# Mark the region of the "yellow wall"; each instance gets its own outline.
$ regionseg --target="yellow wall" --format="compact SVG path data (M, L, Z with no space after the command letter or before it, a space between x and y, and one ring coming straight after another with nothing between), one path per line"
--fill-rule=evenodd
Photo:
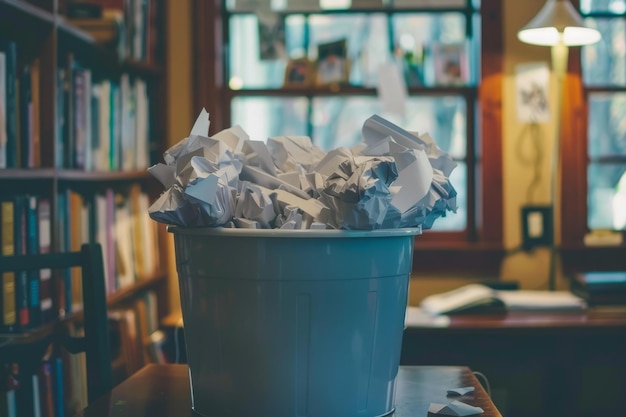
M523 135L526 126L516 120L514 79L516 66L521 63L544 62L550 64L550 48L522 44L516 37L517 30L528 22L544 4L544 0L504 1L505 68L503 126L503 173L504 243L510 253L503 263L499 279L519 281L523 289L547 289L549 252L545 249L539 249L531 253L517 251L521 242L520 209L525 203L525 193L519 190L526 190L533 174L518 158L515 151L518 141L528 142L528 138ZM192 107L192 85L191 0L178 0L174 2L167 2L170 27L167 38L168 64L168 95L169 99L168 136L170 145L176 143L187 135L196 112ZM415 305L426 295L452 289L478 278L469 279L459 276L421 277L412 279L410 303ZM535 195L537 204L549 204L549 186L553 123L542 123L540 127L544 155L541 175L542 181ZM170 279L171 308L175 311L179 307L178 284L176 279ZM169 252L170 277L176 277L173 250ZM556 90L551 79L550 107L556 102ZM558 282L558 288L566 288L561 278ZM484 277L490 279L499 277Z
M550 63L550 48L525 44L519 41L516 36L517 30L528 22L537 12L545 2L544 0L527 0L523 2L513 1L505 1L505 68L503 137L504 231L505 244L508 249L519 247L521 240L520 212L523 205L527 204L525 191L531 182L532 173L528 166L523 164L515 151L520 142L526 145L524 149L529 150L529 136L528 125L517 121L516 113L515 80L516 66L523 63L536 62ZM526 289L547 289L549 262L549 250L541 249L532 254L517 252L507 257L502 267L501 276L506 279L518 280ZM550 183L553 152L556 112L556 81L552 78L550 82L550 105L551 113L550 122L540 124L540 131L543 157L540 184L535 195L535 204L550 204ZM557 288L565 288L565 282L561 278L557 283Z
M166 46L167 50L167 76L168 118L167 122L168 130L167 135L169 146L177 143L188 135L193 122L195 110L191 108L192 104L192 69L191 12L191 0L178 0L174 1L166 1L168 26ZM170 297L170 311L178 311L180 304L177 275L175 265L172 235L167 234L170 249L167 253L170 279L168 285Z

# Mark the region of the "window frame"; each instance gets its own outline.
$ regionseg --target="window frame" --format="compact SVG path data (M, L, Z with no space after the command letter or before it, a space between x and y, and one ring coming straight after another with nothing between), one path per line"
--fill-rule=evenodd
M414 274L429 274L462 272L466 275L498 275L501 263L505 255L503 244L502 143L503 64L504 36L493 36L494 32L503 34L503 6L501 0L482 0L480 9L481 17L481 49L479 81L477 87L455 88L442 87L410 88L410 95L425 92L436 95L462 91L468 105L468 150L466 160L469 167L481 164L481 170L468 168L468 189L476 189L479 195L468 207L468 219L474 219L463 232L432 232L426 231L415 239ZM229 88L225 75L225 42L228 38L227 26L222 20L223 13L221 1L207 2L203 0L193 0L194 40L193 50L195 59L193 76L195 88L193 100L194 108L206 108L210 115L212 133L229 127L230 113L230 100L235 96ZM268 96L289 95L307 96L300 88L285 88L279 91L271 90L237 91L235 95ZM342 86L338 93L355 94L371 94L375 89ZM338 94L334 87L325 87L316 90L316 94ZM476 106L472 106L470 100L476 100ZM471 136L479 137L469 143ZM475 147L480 142L480 151Z
M561 220L560 247L563 270L568 275L581 271L620 270L626 269L626 243L614 246L603 245L590 247L584 244L584 238L590 231L588 224L588 208L587 204L588 186L587 173L589 158L588 153L589 99L590 93L602 91L626 91L626 87L622 88L586 87L583 82L581 48L570 48L568 70L564 84L563 103L560 140L561 144L560 155L561 165L560 216ZM580 4L579 0L571 0L578 11ZM625 19L624 15L615 15L615 17Z

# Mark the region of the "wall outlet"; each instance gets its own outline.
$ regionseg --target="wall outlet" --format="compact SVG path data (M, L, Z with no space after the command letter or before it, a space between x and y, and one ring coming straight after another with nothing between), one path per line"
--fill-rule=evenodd
M521 215L522 225L522 246L526 251L538 246L551 246L554 240L553 225L553 211L552 206L529 205L522 207Z

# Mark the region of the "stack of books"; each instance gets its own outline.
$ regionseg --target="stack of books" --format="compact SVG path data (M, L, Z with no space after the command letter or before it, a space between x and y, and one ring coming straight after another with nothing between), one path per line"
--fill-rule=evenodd
M575 274L571 281L570 288L571 292L585 299L590 306L622 305L626 305L626 271L604 271L602 272L587 272Z

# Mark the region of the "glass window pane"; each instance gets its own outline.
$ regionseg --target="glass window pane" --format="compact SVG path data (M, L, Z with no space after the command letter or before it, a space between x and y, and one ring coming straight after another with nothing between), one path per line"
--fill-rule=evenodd
M467 226L467 196L468 192L467 185L467 164L460 162L450 176L450 182L454 187L457 193L457 209L456 213L448 212L445 217L440 217L435 221L431 230L436 231L463 231Z
M407 130L420 134L429 133L441 149L450 153L454 159L464 159L466 155L467 132L466 127L466 106L463 98L454 96L438 97L411 97L407 100L406 119L401 120L396 116L383 113L380 103L375 97L344 96L342 97L319 97L313 99L313 141L323 149L328 150L342 146L349 148L361 142L361 128L366 119L373 114L378 114Z
M466 17L460 13L445 13L437 14L415 13L403 13L392 15L394 51L396 56L402 66L408 86L430 86L438 84L468 84L471 80L469 56L475 56L468 51L469 46L466 36ZM447 63L454 63L458 72L458 80L446 80L439 77L445 73Z
M304 17L300 15L290 15L284 19L284 46L285 52L279 55L280 59L262 59L261 52L259 30L259 21L256 15L241 14L230 17L229 24L230 41L229 48L229 85L231 89L254 88L277 88L282 87L287 57L294 57L303 56L304 32ZM273 28L273 33L278 33L282 30L281 25L282 19L281 15L272 15L277 20L272 24L267 24ZM266 37L263 41L267 43L268 39Z
M600 12L609 12L617 14L625 13L623 12L626 11L626 0L580 0L580 8L581 12L585 13Z
M595 19L589 18L585 20L586 24L597 29L601 32L602 37L601 41L595 44L583 47L582 54L583 77L584 81L587 85L611 85L622 86L626 85L626 38L625 23L623 19Z
M626 156L626 93L592 93L589 98L588 152L591 158L595 158L606 156L622 155Z
M592 163L589 167L588 172L588 224L591 229L603 229L626 230L626 164L596 164Z
M365 14L359 13L352 14L336 14L312 15L310 19L309 58L317 60L317 45L345 39L347 43L347 55L350 62L350 73L349 80L350 84L373 87L377 85L377 73L380 65L390 60L388 29L386 15L378 13Z
M286 135L308 135L307 115L308 111L308 99L301 97L290 98L284 97L237 97L232 100L231 110L232 114L232 125L240 125L252 140L258 140L265 141L268 137Z

